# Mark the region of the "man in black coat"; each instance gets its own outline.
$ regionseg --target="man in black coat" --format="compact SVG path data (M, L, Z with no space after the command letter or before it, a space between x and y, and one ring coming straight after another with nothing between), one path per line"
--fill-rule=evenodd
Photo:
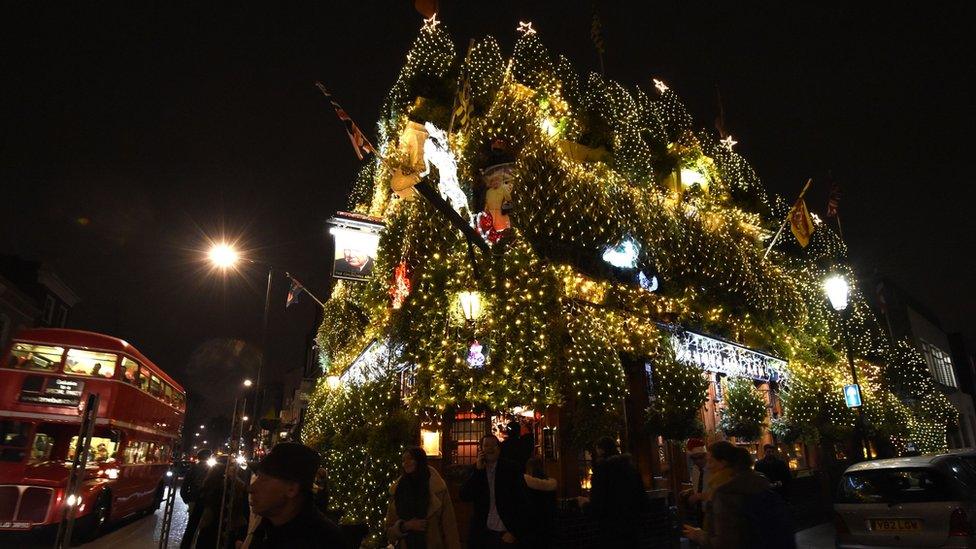
M252 512L262 517L261 522L247 537L243 546L249 549L344 549L347 545L338 527L315 508L312 499L312 488L314 476L319 466L320 458L314 450L298 443L280 443L274 447L255 469L255 477L248 489Z
M611 437L604 437L596 442L590 497L579 498L585 512L597 522L601 547L638 547L641 540L642 513L646 511L649 503L640 474L634 465L630 456L626 454L621 455L617 449L616 443Z
M524 521L526 505L525 487L522 469L512 462L500 458L500 446L497 438L492 435L486 435L481 440L477 463L473 472L460 489L460 500L473 503L474 507L470 525L468 545L471 549L486 549L514 547L524 531Z
M755 471L764 475L770 482L772 489L785 499L788 497L789 486L792 479L792 474L786 462L779 458L776 447L770 443L764 446L764 456L762 460L757 461L754 467Z

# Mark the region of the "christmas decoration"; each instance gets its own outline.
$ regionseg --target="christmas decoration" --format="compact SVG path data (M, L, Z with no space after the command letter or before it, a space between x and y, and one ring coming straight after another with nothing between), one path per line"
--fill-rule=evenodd
M678 441L700 432L709 375L726 374L722 428L733 437L756 439L767 419L765 398L754 383L766 382L782 401L784 414L770 425L780 437L808 441L843 441L852 433L855 415L844 406L841 388L851 382L843 344L848 335L865 401L865 433L899 448L943 449L951 409L908 348L892 346L856 284L851 284L848 309L838 316L823 293L823 280L836 271L855 281L843 239L811 216L799 215L806 243L772 237L789 222L795 202L767 193L750 163L733 149L734 139L696 128L676 92L657 79L639 86L621 84L597 74L579 75L565 57L551 55L542 43L543 30L521 23L511 58L506 60L494 38L477 39L466 57L460 59L445 24L433 18L424 23L383 106L376 131L381 160L367 162L351 189L351 208L385 220L371 270L364 283L339 282L325 306L319 338L326 375L346 376L339 389L320 383L311 399L305 439L325 450L338 501L350 501L346 522L367 521L378 540L385 492L396 470L396 445L408 444L407 437L389 437L387 446L376 443L379 436L414 428L410 444L419 440L420 426L392 420L400 414L423 418L425 431L451 410L564 407L561 441L579 448L623 429L621 403L629 390L623 361L648 363L651 387L646 424L652 435ZM476 213L475 228L493 245L482 254L427 200L409 200L422 173L432 176L437 167L438 190L456 212ZM458 93L470 98L461 123L446 136ZM408 298L400 288L391 296L391 281L409 281Z

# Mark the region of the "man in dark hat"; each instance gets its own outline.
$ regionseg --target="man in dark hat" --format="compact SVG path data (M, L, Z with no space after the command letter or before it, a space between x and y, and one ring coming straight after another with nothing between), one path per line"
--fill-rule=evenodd
M318 511L313 504L312 489L315 474L320 464L320 458L314 450L298 443L280 443L256 466L254 478L249 488L249 500L252 512L262 518L258 526L248 536L243 546L248 549L286 548L291 549L341 549L347 546L338 527Z

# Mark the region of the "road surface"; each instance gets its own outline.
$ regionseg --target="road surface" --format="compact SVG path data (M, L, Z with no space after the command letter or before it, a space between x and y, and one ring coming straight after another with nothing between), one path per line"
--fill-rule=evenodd
M164 502L154 514L125 520L112 526L109 532L93 541L79 546L85 549L142 549L159 547L165 498ZM175 549L179 547L180 540L185 529L188 516L187 506L177 494L174 504L173 516L167 549Z

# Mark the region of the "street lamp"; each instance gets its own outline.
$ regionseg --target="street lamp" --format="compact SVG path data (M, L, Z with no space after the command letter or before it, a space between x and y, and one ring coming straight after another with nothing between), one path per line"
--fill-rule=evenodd
M463 316L467 321L472 322L476 320L481 316L482 311L481 294L477 291L463 291L458 294L459 303Z
M853 352L844 316L849 304L850 285L844 276L839 274L835 274L828 277L823 284L823 288L832 307L837 312L840 319L840 330L842 334L853 384L860 390L856 367L854 361ZM863 392L860 405L856 406L857 412L855 435L860 454L859 459L864 457L865 442L863 435Z
M256 384L260 385L263 367L267 359L268 349L268 331L271 301L271 297L274 267L269 264L244 257L231 246L225 243L212 245L208 255L211 262L216 266L224 270L235 265L239 261L244 261L267 269L267 277L262 330L262 351L257 373ZM260 403L260 392L257 392L252 400L252 412L258 415ZM244 384L245 388L250 388L252 384L251 379L245 379ZM253 443L248 447L253 450Z

